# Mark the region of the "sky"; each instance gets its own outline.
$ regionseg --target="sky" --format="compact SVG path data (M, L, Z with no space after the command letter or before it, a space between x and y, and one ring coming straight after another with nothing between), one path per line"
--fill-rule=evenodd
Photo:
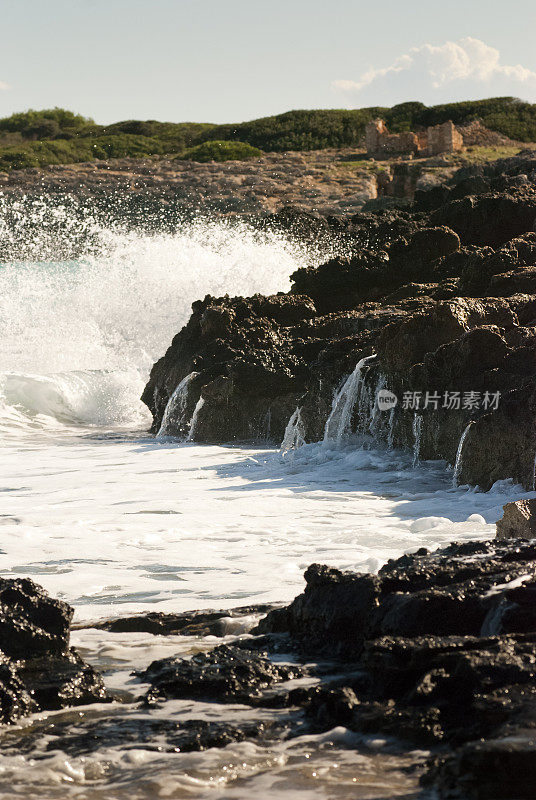
M88 0L0 0L0 117L31 108L65 107L104 123L128 119L155 119L171 121L237 122L300 108L352 108L417 100L430 104L511 94L536 103L536 3L532 0L452 0L440 3L435 0L367 0Z

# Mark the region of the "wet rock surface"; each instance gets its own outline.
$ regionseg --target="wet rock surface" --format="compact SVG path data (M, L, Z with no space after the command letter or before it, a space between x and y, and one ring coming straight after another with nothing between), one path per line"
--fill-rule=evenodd
M433 749L422 783L434 789L440 798L530 798L536 785L536 768L533 756L536 737L536 551L534 543L519 539L481 543L453 544L432 554L422 551L387 563L376 576L347 573L313 564L306 572L307 589L286 608L272 611L258 626L258 631L287 631L306 653L337 654L353 668L349 676L291 694L291 699L302 706L315 729L327 730L339 724L361 733L383 733Z
M122 713L109 714L84 711L76 717L68 715L55 719L52 730L45 722L37 722L31 729L14 732L8 731L2 740L3 753L30 754L43 745L43 735L47 740L42 752L42 757L61 751L72 757L82 757L96 753L106 748L120 748L123 752L140 748L158 753L196 752L212 748L222 748L234 742L274 739L284 734L288 726L270 721L257 721L227 722L199 719L157 719L133 709Z
M105 701L107 696L101 679L90 666L83 661L74 649L69 649L69 628L73 611L67 604L52 598L40 587L28 579L10 579L0 578L0 721L7 723L33 711L48 710Z
M138 674L139 679L152 685L145 698L145 702L149 704L156 702L160 699L190 699L195 698L213 702L254 703L258 702L262 705L261 693L275 684L302 676L300 667L274 663L263 654L255 653L246 649L225 645L221 645L206 653L195 654L191 659L168 658L155 661L144 671Z
M227 633L240 629L243 618L267 614L275 606L264 604L253 606L246 606L223 611L213 610L186 612L177 614L158 612L151 612L102 621L90 624L92 628L118 633L128 632L132 633L137 632L159 635L223 636Z
M504 515L497 523L497 539L519 538L536 539L536 499L527 499L506 504L504 507Z

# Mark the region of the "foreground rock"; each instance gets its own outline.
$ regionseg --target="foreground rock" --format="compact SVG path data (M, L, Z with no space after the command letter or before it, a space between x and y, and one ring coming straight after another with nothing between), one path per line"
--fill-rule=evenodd
M69 649L69 628L73 611L67 604L49 597L47 593L29 579L0 579L0 721L4 723L12 722L19 717L34 711L50 710L103 701L107 699L102 681L92 668L83 661L74 649Z
M308 653L336 654L352 662L353 676L348 680L295 693L292 699L304 705L311 720L321 730L342 724L358 732L387 734L440 750L431 758L423 783L434 788L440 798L532 798L536 781L535 741L536 721L536 545L522 540L453 545L431 554L424 551L386 563L377 576L347 573L313 564L306 573L307 589L286 609L273 610L259 625L259 632L286 632Z
M497 539L504 539L515 538L532 539L536 539L536 499L530 500L522 500L506 504L504 507L504 515L497 523Z
M290 605L270 609L250 635L190 656L159 659L137 674L141 696L126 704L54 715L53 721L41 719L11 737L3 733L4 753L54 755L59 750L77 758L111 748L152 750L173 753L225 747L233 742L253 741L260 745L306 733L317 733L344 727L359 734L394 737L405 760L414 755L414 768L421 771L423 747L431 752L422 777L423 788L442 800L527 800L533 797L536 776L536 542L518 538L451 545L432 553L423 549L387 563L377 575L346 572L315 564L305 572L306 588ZM72 610L28 580L3 580L0 585L2 646L0 673L3 722L34 710L54 709L106 699L99 678L67 647ZM203 636L216 632L211 626L258 615L260 606L225 612L196 612L180 615L150 615L127 618L122 627L116 619L101 626L116 631L140 630ZM188 700L183 720L175 705L166 717L166 701ZM208 720L202 705L196 719L196 702L215 704Z
M256 704L261 698L262 692L275 684L293 679L301 675L300 667L273 663L264 655L251 652L246 649L224 645L220 645L208 653L200 653L189 659L166 658L154 662L144 671L138 675L142 681L150 683L152 687L146 695L146 702L150 704L162 699L190 699L194 698L215 702L228 702Z

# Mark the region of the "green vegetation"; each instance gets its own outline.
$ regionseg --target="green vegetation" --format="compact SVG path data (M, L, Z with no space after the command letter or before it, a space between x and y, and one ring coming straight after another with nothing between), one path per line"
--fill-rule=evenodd
M216 161L220 162L232 160L245 160L262 156L261 150L246 143L238 141L207 141L186 150L180 157L184 159L200 162Z
M38 111L32 110L15 114L7 118L0 119L0 135L8 133L19 134L21 139L51 138L70 138L88 126L93 124L93 120L63 109L55 108Z
M457 125L479 119L487 127L519 141L536 141L536 105L523 102L514 98L506 97L447 104L430 107L418 102L403 103L392 108L374 107L352 110L293 111L280 115L234 125L221 125L210 129L210 138L227 139L238 139L267 151L305 150L356 146L364 134L366 123L377 117L383 117L392 133L425 128L451 120Z
M93 120L60 108L28 111L0 120L0 170L85 161L101 158L154 156L174 154L198 160L194 147L204 145L210 148L217 144L207 159L223 160L223 142L233 142L244 155L233 155L226 158L258 157L259 151L309 150L359 146L367 121L379 116L383 117L391 131L417 130L449 120L459 125L480 118L485 126L518 141L536 142L536 106L510 97L428 106L418 102L403 103L391 108L375 107L351 110L300 110L237 124L215 125L208 123L169 123L154 121L129 120L106 126L96 125ZM256 150L247 155L243 147L248 145Z
M79 138L71 140L46 140L29 142L23 145L0 148L0 171L63 164L92 161L98 159L133 157L139 158L163 153L164 149L161 143L155 139L147 137L126 134L119 136L100 136L93 138Z

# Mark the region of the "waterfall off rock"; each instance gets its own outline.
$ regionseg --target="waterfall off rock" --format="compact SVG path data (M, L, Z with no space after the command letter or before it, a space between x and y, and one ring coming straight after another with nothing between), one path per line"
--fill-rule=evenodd
M184 420L190 383L200 373L192 372L181 381L176 388L169 399L165 409L164 414L160 428L157 434L157 438L170 435L174 432L180 431L180 427L184 424Z
M291 416L285 430L283 440L280 449L283 454L291 450L294 450L306 444L305 437L305 430L302 418L301 417L301 409L297 407Z
M197 424L198 418L199 413L202 408L204 404L204 399L201 395L196 405L190 422L188 435L185 440L189 442L194 441L195 432Z
M348 377L339 391L335 393L330 414L325 425L323 440L325 444L330 444L340 445L350 433L352 417L363 384L362 369L369 361L373 360L377 356L369 356L360 360L353 371Z
M389 413L388 433L387 442L388 450L393 450L394 446L394 423L396 410L393 406Z
M472 420L466 427L463 432L458 445L452 481L453 488L457 488L461 472L463 451L464 445L470 429L473 424Z
M417 467L420 461L421 440L422 436L423 419L422 415L415 413L412 426L414 438L413 459L413 467Z
M363 426L363 430L371 435L374 441L380 436L382 424L382 413L378 404L378 397L380 392L386 388L387 384L387 377L382 372L379 377L373 393L368 392L368 407L360 404L360 415L366 416L367 418Z

